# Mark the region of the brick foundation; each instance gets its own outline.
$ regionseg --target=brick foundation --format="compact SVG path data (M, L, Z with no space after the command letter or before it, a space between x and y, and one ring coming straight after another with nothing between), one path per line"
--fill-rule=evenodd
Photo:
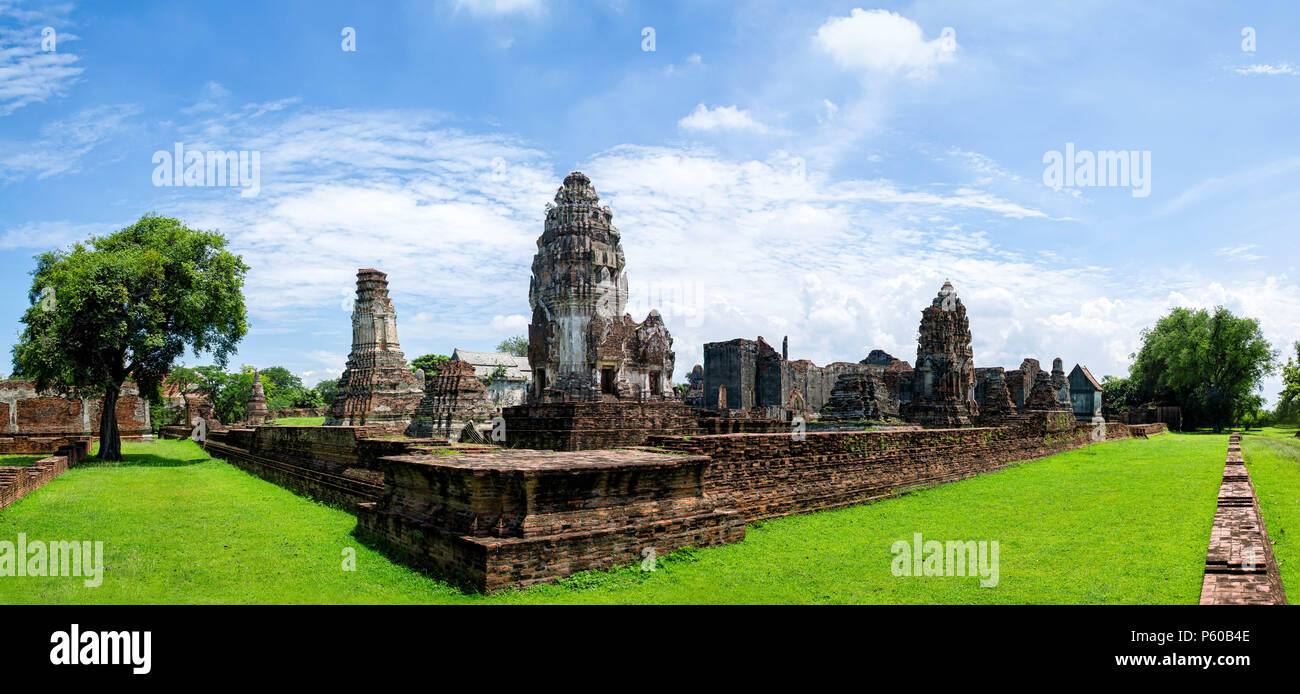
M1200 605L1287 604L1280 575L1252 482L1241 457L1240 434L1234 432L1229 438L1229 448L1208 548Z
M479 590L529 586L587 570L640 562L651 547L658 557L682 546L702 547L740 541L744 536L744 521L736 511L718 509L715 499L705 494L702 482L709 459L703 456L657 454L641 451L606 451L587 453L555 453L536 451L509 451L479 456L402 456L381 459L386 491L378 503L361 504L358 516L358 533L378 541L403 560L450 582Z
M0 508L4 508L43 486L66 471L70 467L76 465L89 455L90 443L87 439L61 445L57 449L56 453L37 462L31 466L0 466Z

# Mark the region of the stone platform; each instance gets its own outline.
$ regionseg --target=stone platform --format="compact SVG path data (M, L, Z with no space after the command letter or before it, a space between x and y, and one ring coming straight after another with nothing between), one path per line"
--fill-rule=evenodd
M384 476L384 495L376 502L359 505L357 534L380 543L399 559L453 583L478 590L528 586L588 570L640 562L652 552L658 557L683 546L703 547L741 541L744 537L744 519L737 511L718 509L702 487L708 456L662 454L643 451L608 451L579 453L516 450L476 455L411 455L386 457L376 461Z
M607 401L603 402L574 402L531 404L507 408L502 412L505 423L505 443L508 447L562 451L574 451L636 446L643 444L651 434L688 436L699 433L695 410L678 401L655 401L645 402Z

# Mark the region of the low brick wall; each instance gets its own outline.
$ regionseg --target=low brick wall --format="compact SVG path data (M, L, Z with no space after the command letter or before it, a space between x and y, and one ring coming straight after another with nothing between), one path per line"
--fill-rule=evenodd
M468 456L403 456L380 459L385 478L383 498L359 506L357 534L379 542L401 560L451 582L477 590L524 587L584 571L633 563L686 546L702 547L740 541L744 536L744 520L737 512L718 508L715 500L704 493L702 482L709 460L706 456L669 455L635 451L560 453L527 450Z
M1075 424L1072 418L1053 423L1041 418L1010 427L865 432L807 432L800 441L790 434L743 434L693 437L651 437L647 444L674 452L709 456L712 461L705 478L705 492L716 498L720 506L740 511L747 521L848 506L898 495L912 489L968 478L1004 468L1013 463L1041 458L1094 442L1094 427ZM1105 429L1106 441L1131 437L1128 426L1111 424Z
M376 466L378 458L410 452L414 446L439 442L431 439L406 439L374 436L380 430L370 427L332 426L262 426L255 428L235 428L209 433L203 448L210 454L276 484L325 502L352 508L361 503L376 500L382 490L383 474Z
M1242 459L1239 433L1234 432L1229 438L1229 448L1205 562L1205 571L1200 601L1201 605L1287 604L1277 564L1251 479Z
M82 440L59 446L55 454L38 461L30 466L0 466L0 508L6 507L46 484L83 460L89 453L89 440Z

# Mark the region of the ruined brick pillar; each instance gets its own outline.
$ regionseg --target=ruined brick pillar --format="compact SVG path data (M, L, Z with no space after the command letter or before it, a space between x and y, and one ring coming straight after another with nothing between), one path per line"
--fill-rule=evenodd
M400 433L407 429L423 393L418 380L406 361L398 340L394 307L388 295L387 274L371 268L364 268L357 271L357 294L352 315L352 346L344 373L339 380L337 394L330 408L325 424L354 426L375 425Z
M928 426L958 427L971 425L971 419L980 413L975 398L974 368L970 329L965 307L957 296L951 283L946 281L930 306L923 310L919 330L916 365L913 374L913 398L901 411L905 419Z

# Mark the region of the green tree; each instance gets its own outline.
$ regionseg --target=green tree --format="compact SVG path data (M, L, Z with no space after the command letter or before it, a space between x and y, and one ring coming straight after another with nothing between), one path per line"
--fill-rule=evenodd
M163 385L172 388L177 394L182 396L193 391L201 385L204 379L195 369L183 366L179 366L172 369L164 379Z
M497 351L509 353L515 356L526 357L528 354L528 349L529 345L527 336L523 335L518 335L505 339L496 346Z
M1276 420L1283 423L1300 423L1300 340L1294 344L1295 356L1288 358L1287 362L1282 368L1284 387L1279 394L1279 401L1276 411Z
M248 330L242 288L247 268L242 259L226 250L226 239L220 233L191 230L176 219L146 215L134 224L112 234L75 243L70 248L38 255L29 297L32 305L20 319L25 327L13 351L15 365L42 389L51 388L64 394L102 398L99 449L100 459L121 460L121 443L115 407L124 380L132 377L152 403L159 399L161 381L188 347L197 354L209 351L217 363L223 365Z
M338 379L323 379L315 385L313 389L319 396L322 403L320 406L325 407L331 406L334 400L338 384Z
M1140 399L1140 395L1137 391L1135 383L1130 379L1107 375L1102 378L1103 406L1116 412L1128 412L1143 404Z
M1263 336L1257 320L1235 316L1224 307L1217 307L1212 313L1202 309L1194 310L1179 307L1174 309L1152 328L1142 331L1143 346L1136 356L1130 376L1141 398L1175 403L1183 409L1183 419L1197 425L1209 424L1218 432L1258 406L1251 397L1260 387L1263 377L1274 370L1277 354Z
M421 369L425 371L426 376L432 376L436 371L438 365L450 359L448 355L432 354L426 354L412 360L411 364L412 370Z

